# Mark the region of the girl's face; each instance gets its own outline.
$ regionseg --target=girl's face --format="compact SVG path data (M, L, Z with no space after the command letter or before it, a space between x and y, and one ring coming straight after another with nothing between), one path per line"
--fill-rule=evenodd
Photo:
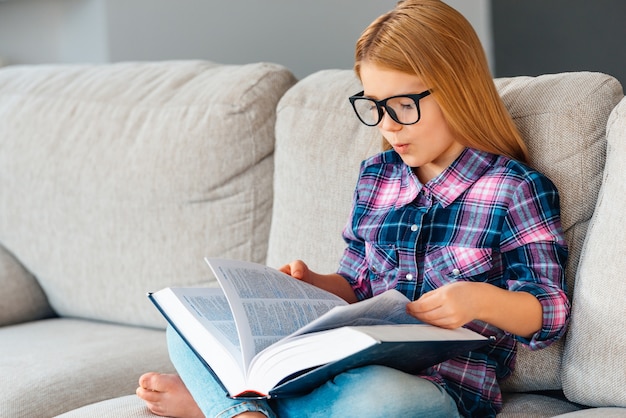
M463 151L464 146L457 141L449 127L440 107L433 96L429 95L419 101L421 117L417 123L412 125L403 125L394 121L386 112L377 127L384 137L407 165L413 168L419 179L423 184L435 177L448 167ZM407 94L418 94L429 89L417 76L395 70L388 69L368 62L362 62L360 69L360 77L364 90L364 96L377 100L381 100L393 96Z

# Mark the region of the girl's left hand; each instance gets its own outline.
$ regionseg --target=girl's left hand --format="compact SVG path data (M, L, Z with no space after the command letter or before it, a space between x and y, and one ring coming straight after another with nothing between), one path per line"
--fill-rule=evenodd
M476 283L468 282L457 282L448 284L424 294L417 300L407 304L407 312L416 318L426 323L445 328L451 329L460 327L473 320L479 318L480 304L480 295L476 295Z

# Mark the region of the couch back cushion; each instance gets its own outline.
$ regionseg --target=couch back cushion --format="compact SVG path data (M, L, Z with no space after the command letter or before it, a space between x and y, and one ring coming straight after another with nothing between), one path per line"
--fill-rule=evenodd
M590 223L582 254L574 291L572 322L565 346L563 385L566 396L572 401L591 406L617 406L626 407L626 335L623 331L626 327L626 281L623 276L626 269L626 237L623 230L626 220L626 137L626 98L613 111L607 124L607 154L604 178L595 212Z
M324 70L313 74L302 80L282 97L277 110L274 193L274 203L267 264L277 267L298 258L304 259L312 269L321 272L335 272L344 247L341 234L349 213L361 160L380 151L381 137L377 130L366 127L357 120L347 98L359 91L360 85L350 70Z
M574 290L576 273L589 221L593 213L601 184L606 152L606 122L611 111L623 96L622 86L615 78L600 73L578 72L547 75L536 77L518 77L496 80L497 87L510 113L528 145L532 164L550 178L556 185L560 193L562 222L569 249L569 257L566 269L567 289L571 299ZM562 385L560 370L564 343L564 339L546 349L532 352L519 344L517 370L504 385L505 390L518 391L560 389Z
M265 261L271 213L275 110L279 98L296 80L285 68L271 64L226 66L200 61L150 63L121 63L110 65L81 65L6 67L0 73L0 241L36 277L59 315L162 327L163 321L145 297L146 292L172 285L191 285L211 283L203 256L228 257L261 262Z
M0 289L3 289L0 293L0 327L41 319L52 316L53 312L49 305L45 294L36 279L20 264L18 260L0 244Z
M346 97L361 90L358 80L349 69L315 73L301 81L282 98L278 106L276 130L276 155L274 208L267 264L278 266L297 258L305 260L312 269L322 272L335 272L344 247L340 234L348 216L361 160L380 150L381 139L377 129L363 126L354 115ZM567 279L571 293L578 260L588 221L592 215L604 165L605 149L605 124L611 110L622 96L621 85L613 78L599 73L567 73L535 77L519 77L495 80L503 99L529 146L533 164L553 179L561 194L563 222L572 256L567 267ZM532 353L521 346L517 372L507 383L506 390L560 389L560 368L563 345L559 343L547 349Z

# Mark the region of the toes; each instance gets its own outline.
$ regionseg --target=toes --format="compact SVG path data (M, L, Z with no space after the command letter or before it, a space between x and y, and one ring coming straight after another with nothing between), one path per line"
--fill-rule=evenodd
M162 393L154 391L139 387L136 391L137 396L143 400L147 402L155 402L159 401L162 397Z
M152 373L146 373L142 375L141 375L138 381L140 387L148 389L146 388L148 388L150 384L151 378Z
M163 374L154 372L150 372L145 374L140 377L139 382L139 386L147 390L151 391L162 392L166 392L172 390L177 384L179 380L178 375Z

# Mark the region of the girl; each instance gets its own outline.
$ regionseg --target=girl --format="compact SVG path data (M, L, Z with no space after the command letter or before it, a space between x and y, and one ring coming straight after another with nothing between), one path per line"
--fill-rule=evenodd
M384 138L385 151L363 162L355 192L352 213L343 235L347 245L336 274L318 274L299 259L281 268L285 273L337 294L350 302L365 299L394 287L409 297L408 312L424 322L447 328L467 327L496 339L488 347L445 362L414 375L379 366L360 367L341 374L303 397L264 401L240 401L229 399L173 331L169 333L170 354L181 376L150 373L141 377L138 394L156 414L178 416L418 416L422 417L495 416L502 406L498 381L511 374L516 354L516 340L537 349L548 345L563 335L569 316L569 303L563 289L566 248L560 223L557 189L547 178L527 166L527 151L495 88L482 47L470 24L457 11L438 0L405 0L370 25L357 42L355 70L365 90L349 98L357 116L364 124L377 127Z

